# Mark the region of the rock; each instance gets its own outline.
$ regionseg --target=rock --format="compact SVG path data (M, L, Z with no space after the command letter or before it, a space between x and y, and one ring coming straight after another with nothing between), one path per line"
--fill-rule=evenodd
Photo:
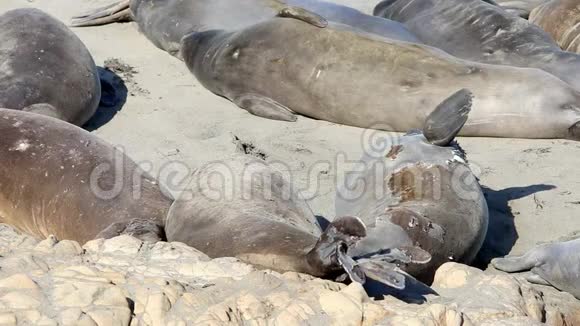
M379 302L369 298L362 286L357 283L346 285L316 278L305 274L261 271L234 258L211 259L206 255L181 243L145 243L129 236L89 241L82 248L75 242L50 237L39 242L0 224L0 248L3 256L0 260L0 325L28 324L34 325L217 325L417 325L451 326L492 325L535 325L545 322L550 325L580 325L580 301L553 288L533 285L518 277L494 271L483 271L460 264L450 263L444 265L437 271L433 287L439 295L426 295L422 304L410 304L389 295Z

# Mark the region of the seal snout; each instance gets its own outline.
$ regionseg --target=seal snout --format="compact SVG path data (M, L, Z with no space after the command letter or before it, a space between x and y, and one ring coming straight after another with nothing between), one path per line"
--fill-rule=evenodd
M580 121L579 121L575 123L568 129L568 135L570 139L580 141Z

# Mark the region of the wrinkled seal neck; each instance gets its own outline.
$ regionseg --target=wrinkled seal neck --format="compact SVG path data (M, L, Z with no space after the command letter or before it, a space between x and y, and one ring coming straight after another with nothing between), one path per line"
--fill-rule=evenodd
M183 37L181 41L181 55L188 68L205 87L215 92L210 82L217 77L216 67L218 58L222 49L228 44L228 40L231 34L222 30L211 30L209 31L192 33Z

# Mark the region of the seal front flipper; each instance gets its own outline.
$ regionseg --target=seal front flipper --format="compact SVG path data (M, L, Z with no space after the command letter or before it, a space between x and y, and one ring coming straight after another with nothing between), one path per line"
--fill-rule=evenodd
M91 11L85 14L74 16L70 26L75 27L98 26L118 22L128 22L134 20L130 8L130 0L122 0L122 1L105 6Z
M324 18L316 13L312 12L300 7L286 7L281 9L276 16L286 18L292 18L297 19L303 21L320 28L324 28L328 26L328 21Z
M142 219L130 219L132 220L117 222L113 223L99 233L95 238L96 239L102 238L109 239L124 234L130 235L146 242L154 242L163 241L166 239L164 231L162 227L153 221Z
M269 98L255 94L245 94L238 97L232 101L241 108L246 110L251 114L265 118L276 120L288 121L293 122L297 120L297 116L288 108Z
M541 285L550 286L554 286L551 284L542 277L535 272L534 271L535 267L529 274L526 274L525 278L528 282Z
M529 270L541 264L542 260L538 259L540 258L535 255L535 249L521 256L513 257L496 258L491 261L491 264L497 269L506 272L517 272Z
M423 130L423 134L431 144L441 146L447 146L457 135L467 121L469 113L471 109L473 95L468 89L461 89L446 99L440 104L435 109L426 119Z

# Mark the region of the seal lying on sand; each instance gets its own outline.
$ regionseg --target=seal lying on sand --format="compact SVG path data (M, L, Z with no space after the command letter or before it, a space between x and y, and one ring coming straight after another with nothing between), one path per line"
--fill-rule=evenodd
M163 239L162 228L172 199L164 195L156 181L149 176L119 150L86 131L66 122L36 114L14 110L0 109L0 158L0 222L10 224L24 232L43 237L53 234L59 238L76 240L82 243L98 237L110 237L129 232L142 238L158 240Z
M508 12L519 16L523 18L528 18L532 10L537 7L552 0L494 0L495 3L500 6Z
M580 53L580 1L576 0L553 0L542 5L533 10L529 18L531 22L539 26L554 38L560 47L564 50L572 52Z
M51 116L78 125L82 125L96 112L101 95L101 86L96 68L91 55L78 37L61 22L37 9L16 9L0 15L0 108L8 108L38 113Z
M172 206L167 219L165 229L168 239L185 243L202 251L212 257L235 257L257 266L283 272L290 271L302 272L321 277L336 276L346 271L353 281L364 283L365 275L397 288L403 288L405 277L397 270L396 263L423 262L429 261L430 254L412 245L399 249L388 248L385 252L356 261L346 254L348 249L366 236L366 227L358 217L345 216L335 219L323 232L315 217L305 202L280 173L263 161L245 156L237 156L227 161L211 163L197 170L189 186L191 193L186 193L187 197L178 199Z
M284 15L294 10L306 9L313 13L311 21L318 20L320 25L326 22L313 15L324 15L326 20L344 24L365 32L376 33L395 39L413 42L418 42L417 38L399 23L364 14L352 8L324 1L308 0L201 0L124 0L73 18L72 26L90 26L106 24L115 22L136 20L141 32L155 45L171 54L179 57L180 39L187 34L194 32L203 32L216 29L223 30L237 30L269 19L278 15Z
M398 288L404 287L404 275L395 265L411 262L421 263L429 260L430 255L422 249L411 247L392 248L389 252L355 261L346 254L347 248L366 235L366 228L357 217L345 217L336 221L323 234L305 203L292 194L288 199L275 197L272 201L261 201L259 197L249 197L253 192L287 190L288 184L263 168L257 170L261 176L271 178L272 183L258 184L253 188L238 201L220 203L195 195L191 201L174 201L156 182L135 163L117 149L84 130L56 119L22 111L0 109L0 128L3 136L0 140L0 222L10 224L23 232L42 237L52 234L61 239L71 239L82 243L95 238L109 238L122 234L128 234L152 242L166 239L164 228L168 214L168 240L185 242L214 256L237 256L248 263L279 270L304 272L319 276L329 276L342 270L347 272L353 280L363 283L366 275ZM196 224L191 218L215 218L213 222L208 220ZM234 161L230 166L233 171L244 164ZM232 228L226 227L225 222L238 226ZM274 197L288 194L274 192ZM212 174L211 168L205 168L205 172ZM253 179L245 179L251 187ZM236 231L245 236L238 238Z
M558 289L570 293L580 300L580 279L579 275L580 267L580 239L541 245L531 250L522 256L514 257L497 258L492 261L492 265L498 269L507 272L516 272L531 271L527 276L527 280L533 283L545 285L550 285Z
M294 121L296 113L314 118L353 126L399 131L421 128L429 111L457 89L468 88L476 95L473 112L460 134L464 135L527 138L565 138L580 139L580 94L559 79L541 70L479 64L458 59L432 47L386 39L330 23L324 28L308 23L306 19L276 18L234 32L212 31L191 34L183 38L182 56L190 70L207 89L230 100L250 113L267 118Z
M389 144L378 149L370 145L363 158L364 169L348 173L343 187L338 190L336 201L336 212L338 216L347 215L359 216L367 227L367 236L349 250L349 254L356 258L380 253L383 249L400 246L417 245L430 253L432 258L428 264L407 266L404 270L424 281L430 281L438 267L449 260L468 264L474 259L484 241L488 224L488 211L485 199L476 179L465 162L464 154L453 139L467 120L471 105L471 94L466 90L461 90L444 101L428 116L422 131L408 133L401 137L373 139L373 144Z
M426 44L437 47L457 57L483 63L539 68L552 74L573 86L573 88L580 91L580 56L573 53L562 51L550 36L537 26L504 10L500 7L480 0L426 0L418 1L396 0L385 0L378 4L374 11L374 15L401 22L420 39Z

